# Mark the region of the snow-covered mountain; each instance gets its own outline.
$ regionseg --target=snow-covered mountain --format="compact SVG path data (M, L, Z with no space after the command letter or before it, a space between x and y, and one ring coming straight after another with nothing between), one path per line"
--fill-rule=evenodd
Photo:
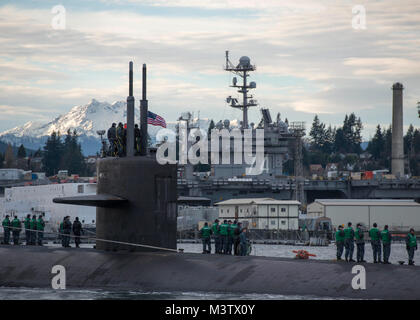
M47 123L34 122L30 121L21 126L0 133L0 141L18 145L22 144L27 148L35 150L44 146L47 139L53 131L58 132L62 135L65 135L69 129L77 131L84 155L94 155L101 149L100 138L97 133L98 130L107 130L113 122L126 122L126 101L118 101L111 104L107 102L102 102L92 99L88 104L73 107L69 112ZM148 132L153 142L157 133L162 127L148 125ZM208 119L198 119L199 128L207 129L210 122ZM169 121L166 119L168 129L175 130L176 121ZM136 105L135 114L135 122L139 124L140 114L139 109ZM164 114L159 115L165 118Z

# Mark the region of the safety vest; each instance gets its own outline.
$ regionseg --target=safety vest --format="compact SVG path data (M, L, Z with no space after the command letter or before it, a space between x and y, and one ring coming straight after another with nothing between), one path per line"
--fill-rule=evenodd
M37 221L34 217L30 222L30 227L32 230L36 230Z
M408 235L408 245L410 248L418 246L417 245L417 241L416 236L411 234L410 232Z
M26 229L30 229L30 225L31 221L29 218L25 218L24 224L25 228Z
M351 227L347 227L349 228L344 229L345 237L345 239L353 239L353 228Z
M17 218L15 218L12 222L12 227L16 228L20 228L21 227L21 223L19 219ZM20 231L20 229L14 229L14 231Z
M208 226L204 226L201 230L202 236L202 238L206 239L210 237L211 230Z
M6 227L10 227L10 222L9 218L5 218L2 223L2 226L8 228Z
M45 226L45 223L42 218L40 219L38 219L37 222L37 230L43 231Z
M389 236L389 231L387 230L383 230L381 233L381 238L383 243L387 244L391 242L390 235Z
M218 223L214 223L212 226L212 231L214 235L218 235L220 234L219 230L218 226L219 227Z
M376 228L372 228L371 230L370 228L369 235L372 241L373 240L379 240L379 234L378 236L379 230Z
M228 231L229 225L224 223L220 225L220 234L224 236L228 235Z
M335 233L336 242L343 242L345 238L345 237L342 230L337 230L336 235Z
M235 235L235 231L238 227L237 224L231 224L230 229L229 235L233 237L237 237L237 235Z
M359 228L357 228L355 234L356 241L357 240L363 240L364 236L363 231Z

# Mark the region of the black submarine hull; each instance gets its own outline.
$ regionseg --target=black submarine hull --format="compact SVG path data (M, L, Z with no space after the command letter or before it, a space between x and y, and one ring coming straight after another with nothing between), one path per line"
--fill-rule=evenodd
M68 249L45 247L18 247L0 246L0 287L51 288L51 281L54 276L51 272L54 265L63 265L66 270L66 284L68 289L90 289L123 290L193 292L246 293L307 296L318 297L367 299L420 299L420 268L415 266L384 265L378 264L364 264L366 271L366 290L354 290L351 283L354 276L351 263L315 260L302 260L252 256L242 257L185 253L159 252L108 252L92 249Z

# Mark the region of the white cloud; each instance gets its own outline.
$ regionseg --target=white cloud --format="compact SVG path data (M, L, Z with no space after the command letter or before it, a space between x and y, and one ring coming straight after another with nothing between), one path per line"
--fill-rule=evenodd
M321 113L330 123L341 123L345 112L359 112L371 129L378 122L389 123L390 87L395 80L405 84L406 121L410 121L415 114L414 105L420 85L419 72L420 49L418 37L420 6L417 0L404 0L397 6L394 1L366 1L368 29L355 31L351 27L353 2L317 1L301 0L291 1L181 0L119 1L105 0L120 4L117 10L90 11L67 9L67 31L55 31L50 28L51 11L12 6L0 6L0 84L0 104L18 107L24 105L39 108L55 114L76 104L86 103L92 98L111 101L125 99L127 87L127 65L130 58L136 62L135 87L140 90L140 65L147 61L149 68L150 104L170 120L186 109L201 110L202 116L217 119L222 115L232 113L223 102L226 95L235 94L228 86L230 77L222 70L225 49L230 49L233 61L247 54L258 67L252 78L259 83L255 95L263 106L269 106L291 120L311 121L315 113ZM162 6L216 10L213 15L151 15L124 7L127 2L155 6L155 13ZM245 14L228 16L230 12L246 8ZM30 111L22 107L21 111L31 117Z

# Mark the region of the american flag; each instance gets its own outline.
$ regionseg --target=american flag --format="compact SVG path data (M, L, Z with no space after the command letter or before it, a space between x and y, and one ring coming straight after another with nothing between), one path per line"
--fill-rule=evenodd
M165 119L156 114L152 112L148 111L148 119L147 117L148 124L151 124L157 126L161 126L165 128L166 128L166 124Z

